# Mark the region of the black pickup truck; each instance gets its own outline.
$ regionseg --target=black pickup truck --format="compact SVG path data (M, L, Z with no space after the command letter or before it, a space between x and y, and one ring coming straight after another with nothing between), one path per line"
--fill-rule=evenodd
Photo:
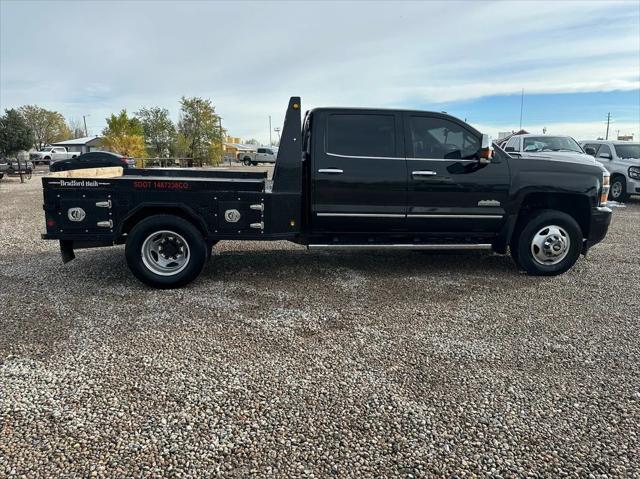
M287 240L316 249L366 249L459 250L482 249L511 254L517 265L533 275L556 275L567 271L589 248L604 238L611 220L611 210L605 206L610 176L601 165L542 159L514 158L490 143L487 137L457 118L442 113L378 109L320 108L308 111L302 123L300 98L294 97L289 101L272 183L264 172L108 168L57 173L43 178L46 239L59 240L64 263L74 258L74 249L125 244L126 259L133 274L147 284L165 289L187 284L199 275L214 245L221 240Z

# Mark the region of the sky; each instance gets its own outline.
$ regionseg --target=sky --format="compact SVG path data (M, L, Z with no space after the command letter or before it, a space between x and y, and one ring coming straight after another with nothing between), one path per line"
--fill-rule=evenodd
M269 142L269 115L274 127L280 127L289 96L302 96L303 109L321 106L345 106L399 108L445 111L465 120L490 136L520 128L521 93L524 88L522 127L529 131L571 135L582 140L605 135L607 113L611 114L611 133L640 135L640 1L435 1L393 2L281 1L232 2L159 0L127 1L0 0L0 109L32 104L59 111L69 119L81 120L85 114L90 134L100 134L107 116L124 108L130 113L149 105L168 108L174 120L178 120L180 96L198 96L210 98L230 135Z

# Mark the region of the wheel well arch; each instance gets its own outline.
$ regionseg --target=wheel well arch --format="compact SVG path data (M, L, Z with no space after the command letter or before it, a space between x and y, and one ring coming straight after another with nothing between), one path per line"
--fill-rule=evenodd
M613 172L615 173L611 173L611 182L613 182L613 179L616 178L621 178L625 184L627 179L626 177L623 173L617 172Z
M521 202L513 234L516 235L524 220L535 210L546 209L561 211L573 217L581 228L583 237L587 237L590 231L591 211L591 203L589 197L583 194L565 193L553 193L533 192L526 195Z
M184 205L166 204L154 204L152 205L142 205L130 212L121 223L120 234L128 234L133 228L137 224L144 219L156 215L173 215L181 218L191 223L202 233L203 237L207 238L209 232L206 224L203 219L196 214L192 209Z

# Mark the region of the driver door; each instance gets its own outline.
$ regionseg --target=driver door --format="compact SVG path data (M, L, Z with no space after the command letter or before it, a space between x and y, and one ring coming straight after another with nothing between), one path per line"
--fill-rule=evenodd
M405 147L407 154L408 207L407 212L407 226L410 232L429 234L460 233L484 233L497 232L503 223L509 188L508 163L494 158L489 164L482 164L478 161L482 135L467 124L449 116L433 113L407 112L404 117Z

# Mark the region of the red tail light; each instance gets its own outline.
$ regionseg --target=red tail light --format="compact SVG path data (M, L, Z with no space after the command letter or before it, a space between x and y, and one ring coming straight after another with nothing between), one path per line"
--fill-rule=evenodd
M50 219L46 221L47 226L50 227L54 227L56 225L56 221L52 219Z
M128 165L128 158L124 157L121 157L120 160L121 163L127 165Z

